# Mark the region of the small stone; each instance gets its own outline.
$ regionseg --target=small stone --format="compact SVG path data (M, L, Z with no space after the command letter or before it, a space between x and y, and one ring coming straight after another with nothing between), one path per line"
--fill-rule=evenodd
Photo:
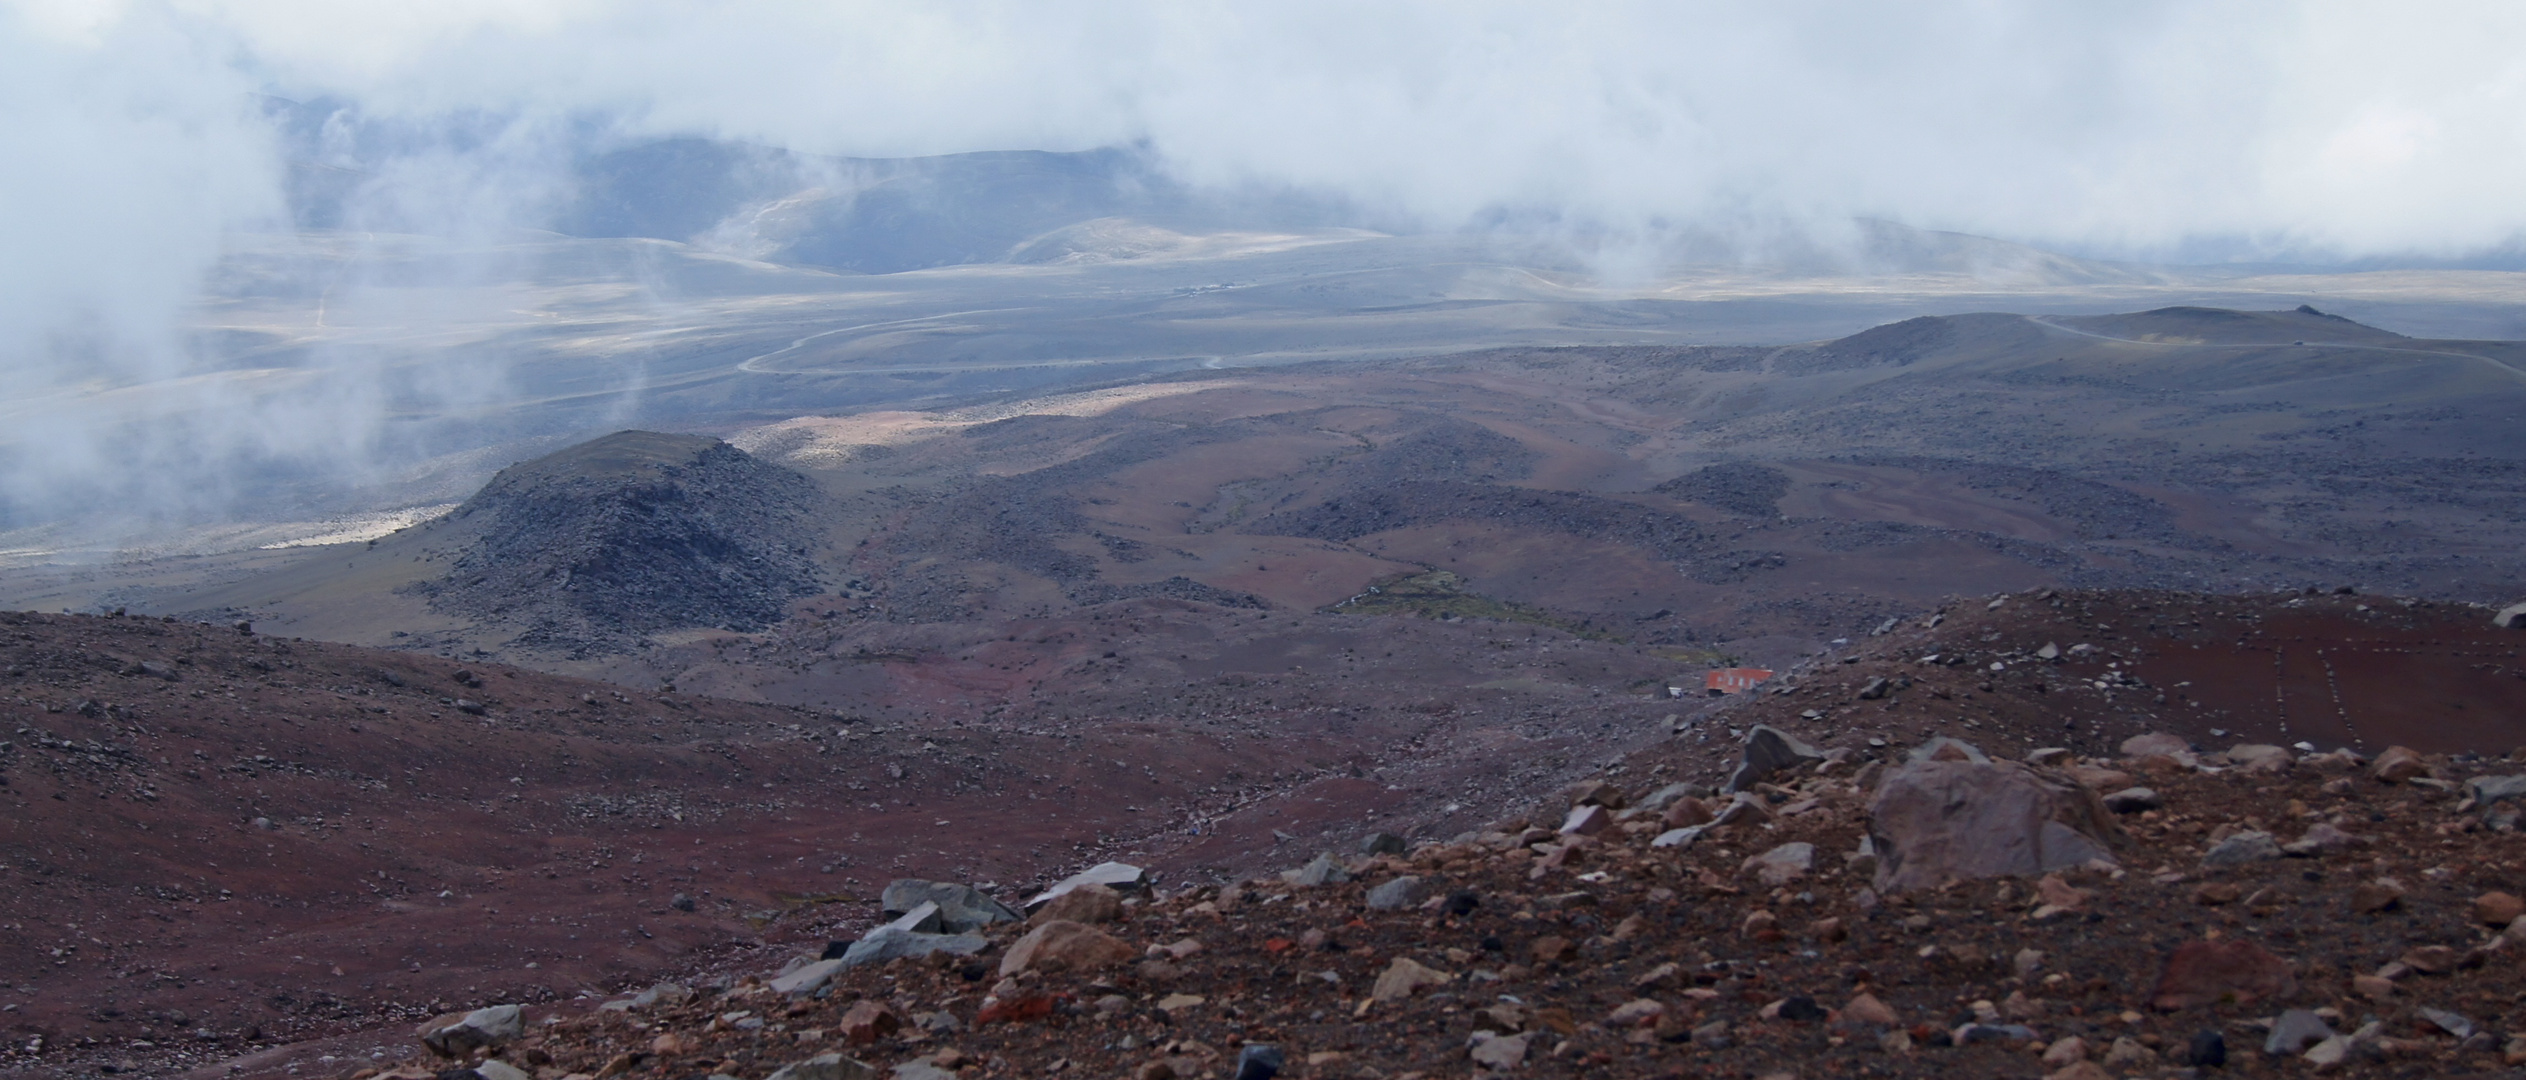
M2093 1062L2085 1061L2078 1061L2056 1071L2045 1074L2044 1080L2116 1080L2113 1073Z
M1853 997L1841 1010L1844 1021L1855 1024L1891 1028L1899 1025L1899 1017L1887 1004L1872 994L1864 992Z
M1757 725L1747 733L1739 764L1724 790L1730 793L1742 792L1782 771L1823 759L1822 754L1796 738L1767 725Z
M2332 1037L2336 1034L2316 1013L2307 1009L2290 1009L2284 1011L2274 1022L2264 1045L2264 1053L2275 1055L2298 1055L2309 1045Z
M2048 1046L2040 1057L2041 1063L2048 1067L2058 1069L2074 1063L2086 1061L2087 1045L2084 1039L2074 1036L2058 1039Z
M1603 832L1613 824L1612 815L1603 806L1591 803L1575 807L1570 811L1558 832L1564 835L1581 835L1592 836Z
M2119 814L2130 814L2163 808L2163 799L2156 791L2143 787L2131 787L2102 796L2107 809Z
M1804 995L1795 995L1780 1002L1774 1013L1780 1019L1796 1022L1813 1022L1826 1019L1830 1014L1812 997Z
M1360 853L1366 855L1404 855L1408 850L1408 843L1404 837L1388 832L1380 832L1370 834L1363 839L1359 848Z
M2205 1029L2195 1033L2188 1042L2180 1063L2196 1067L2224 1067L2227 1063L2227 1047L2222 1033L2214 1029Z
M2374 1001L2383 1001L2395 994L2396 986L2392 980L2377 975L2354 975L2351 981L2353 992Z
M1454 979L1451 974L1427 967L1407 957L1396 957L1378 977L1371 990L1371 999L1378 1001L1392 1001L1407 997L1420 987L1442 985Z
M2283 854L2271 835L2265 832L2246 830L2234 833L2215 844L2206 852L2201 861L2204 866L2229 866L2282 858Z
M2526 900L2512 894L2495 891L2476 897L2472 902L2471 909L2474 920L2485 925L2506 927L2526 914Z
M1666 1006L1653 999L1641 998L1627 1002L1610 1012L1604 1022L1609 1027L1631 1027L1654 1024L1666 1011Z
M1281 873L1282 879L1295 886L1309 888L1350 881L1350 874L1332 854L1321 853L1303 867Z
M1707 824L1714 820L1715 814L1707 802L1700 798L1688 796L1676 799L1664 808L1661 821L1670 828L1678 829Z
M2238 885L2226 882L2206 882L2193 889L2192 898L2197 904L2208 906L2219 906L2235 902L2242 897L2242 890Z
M2294 757L2287 748L2265 744L2238 744L2225 753L2231 764L2247 774L2275 774L2287 771L2295 761Z
M1259 1043L1248 1043L1239 1052L1234 1080L1273 1080L1285 1066L1284 1053L1275 1045Z
M2364 843L2362 839L2344 831L2327 822L2318 822L2310 827L2299 839L2285 846L2284 853L2293 857L2311 857Z
M1425 897L1426 889L1422 879L1416 876L1402 876L1373 887L1366 893L1365 904L1370 910L1383 911L1399 910L1419 904Z
M2336 1033L2323 1038L2303 1053L2302 1060L2318 1070L2323 1070L2339 1064L2347 1058L2352 1041Z
M1056 920L1039 925L1012 945L1000 964L999 971L1004 978L1029 970L1090 970L1131 961L1138 955L1129 945L1093 927L1074 922Z
M1756 856L1746 859L1740 867L1740 875L1754 875L1764 886L1776 888L1805 876L1813 864L1813 845L1805 842L1793 842L1780 845Z
M1059 920L1091 925L1115 922L1122 917L1121 894L1107 886L1090 882L1056 896L1034 910L1030 920L1036 925Z
M1690 1042L1698 1047L1711 1050L1726 1049L1734 1044L1730 1034L1730 1025L1724 1020L1715 1020L1692 1028L1690 1035Z
M496 1048L523 1036L525 1030L521 1007L513 1004L493 1006L439 1017L422 1026L419 1036L426 1047L443 1057L460 1058L479 1048Z
M1528 1048L1528 1035L1504 1036L1478 1030L1468 1041L1468 1055L1476 1064L1493 1071L1507 1071L1515 1068L1524 1061Z
M1118 862L1105 862L1097 865L1065 879L1027 901L1024 906L1030 912L1058 896L1081 886L1091 884L1102 885L1120 892L1138 892L1147 890L1149 879L1146 871L1142 868Z
M1849 935L1848 927L1840 917L1826 917L1814 921L1810 924L1808 932L1813 937L1821 941L1838 943L1847 939Z
M2456 950L2447 946L2434 945L2417 947L2409 950L2400 958L2400 962L2415 971L2431 975L2442 975L2454 970L2459 956Z
M2376 757L2371 769L2371 775L2380 782L2392 783L2403 782L2430 775L2430 767L2417 751L2399 745L2390 747Z
M1565 938L1555 935L1550 935L1536 939L1530 946L1530 956L1539 963L1556 963L1570 956L1573 950L1572 944Z
M2103 1066L2108 1070L2147 1069L2156 1066L2158 1056L2155 1051L2129 1037L2117 1037L2103 1057Z
M2474 1034L2475 1028L2471 1021L2459 1014L2435 1008L2423 1007L2418 1010L2421 1016L2454 1038L2460 1041L2470 1038Z
M1747 915L1741 924L1740 932L1744 937L1755 937L1763 934L1777 931L1777 917L1768 911L1758 910Z
M689 913L696 910L697 905L692 896L679 892L672 895L668 905L675 910Z
M1908 1053L1914 1047L1914 1041L1906 1030L1897 1029L1886 1032L1879 1037L1879 1046L1882 1051L1892 1054Z
M852 1045L868 1045L892 1035L902 1027L900 1017L884 1002L873 1000L861 1000L845 1011L837 1026L847 1042Z
M2047 874L2037 882L2037 892L2043 904L2065 911L2073 912L2083 910L2091 896L2089 892L2070 885L2057 874Z
M2399 906L2407 891L2400 883L2391 878L2381 878L2355 885L2350 897L2350 908L2354 913L2369 914L2386 911Z

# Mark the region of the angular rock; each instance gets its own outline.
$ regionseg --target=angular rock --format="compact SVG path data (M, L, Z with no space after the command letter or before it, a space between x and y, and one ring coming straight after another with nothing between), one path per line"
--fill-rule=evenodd
M1597 835L1613 825L1613 817L1603 806L1591 803L1574 807L1569 812L1565 820L1557 831L1564 835Z
M881 894L881 906L887 915L898 916L911 912L924 903L936 903L940 920L937 932L964 933L997 923L1022 921L1023 915L985 893L966 885L913 879L901 879L890 883Z
M873 1067L839 1053L828 1053L786 1065L773 1072L766 1080L874 1080L878 1073Z
M2466 781L2465 789L2468 796L2480 807L2487 807L2504 801L2526 799L2526 775L2511 775L2507 776L2477 776Z
M1515 1068L1523 1062L1528 1050L1528 1035L1503 1036L1477 1030L1469 1039L1467 1053L1474 1063L1494 1072L1504 1072Z
M2044 1080L2116 1080L2114 1074L2096 1063L2082 1060L2074 1062L2053 1072L2044 1074Z
M873 929L867 937L883 933L937 933L941 931L943 921L940 915L940 906L932 901L923 901L909 910L899 913L896 920Z
M1869 993L1862 993L1853 997L1841 1010L1843 1021L1850 1023L1885 1028L1896 1028L1900 1022L1896 1013L1880 999Z
M2240 865L2252 862L2278 859L2284 857L2280 847L2268 833L2246 830L2234 833L2215 844L2203 855L2202 865L2214 867Z
M1673 829L1662 832L1653 839L1651 844L1652 848L1687 848L1705 830L1706 826Z
M1453 979L1451 974L1427 967L1407 957L1397 956L1374 982L1370 996L1375 1001L1392 1001L1407 997L1419 988L1446 984Z
M2358 914L2369 914L2386 911L2398 907L2407 891L2399 882L2389 878L2380 878L2354 885L2349 901L2351 910Z
M2370 774L2380 782L2392 783L2403 782L2427 776L2431 771L2427 763L2417 751L2399 745L2390 747L2375 758Z
M2520 603L2502 609L2495 614L2493 620L2495 626L2510 629L2526 629L2526 603Z
M2187 741L2177 736L2163 733L2147 733L2127 738L2119 747L2121 757L2135 761L2145 761L2152 758L2167 758L2183 769L2198 768L2199 759Z
M483 1062L472 1069L473 1074L483 1080L533 1080L532 1076L525 1071L498 1059L494 1058Z
M2357 845L2366 842L2361 838L2350 834L2326 822L2319 822L2309 827L2299 839L2283 846L2284 853L2293 857L2314 857L2336 850Z
M2449 1011L2428 1007L2423 1007L2418 1010L2422 1017L2452 1037L2460 1041L2470 1038L2476 1032L2473 1023L2466 1017Z
M1711 825L1758 825L1772 820L1774 816L1767 802L1759 795L1749 792L1740 792L1734 796L1728 806L1718 811Z
M1143 892L1150 882L1147 872L1141 868L1118 862L1105 862L1097 865L1063 880L1038 895L1027 900L1024 906L1029 912L1059 895L1086 884L1098 884L1123 892Z
M2102 800L2107 809L2117 814L2128 814L2163 808L2163 800L2156 791L2143 787L2131 787L2103 796Z
M1073 889L1053 898L1034 910L1029 919L1038 924L1056 919L1088 924L1110 923L1120 919L1123 911L1120 894L1108 887L1097 884L1088 884Z
M1137 957L1137 952L1125 943L1093 927L1078 923L1058 920L1041 924L1014 943L1002 960L999 971L1004 978L1029 970L1058 971L1087 971L1128 962Z
M1416 905L1426 898L1426 888L1422 879L1416 876L1402 876L1373 887L1366 893L1365 902L1369 910L1388 911L1398 910Z
M2171 953L2151 994L2152 1007L2166 1011L2176 1011L2232 999L2242 1004L2295 994L2297 986L2290 964L2250 941L2235 938L2217 941L2193 941L2180 946Z
M775 992L793 996L813 993L849 964L846 958L809 962L767 981L766 985ZM854 943L854 948L867 942Z
M2310 1009L2287 1009L2274 1021L2264 1046L2264 1053L2274 1055L2296 1055L2304 1051L2307 1046L2333 1037L2336 1033Z
M522 1037L525 1031L521 1006L511 1004L486 1007L461 1014L450 1014L439 1017L423 1025L418 1034L424 1045L441 1057L460 1058L479 1048L496 1048Z
M2012 762L1910 762L1888 773L1871 800L1869 832L1878 861L1873 887L1880 893L1941 886L1951 881L2005 875L2036 875L2097 860L2113 862L2112 846L2121 833L2094 792L2058 776Z
M1249 1043L1240 1050L1232 1080L1273 1080L1285 1066L1285 1056L1277 1046L1263 1043Z
M1710 823L1716 816L1704 799L1692 796L1684 796L1672 801L1664 808L1661 821L1670 828L1684 828Z
M837 1022L838 1030L850 1045L865 1046L892 1035L901 1028L901 1019L890 1006L881 1001L864 999L851 1006Z
M990 940L980 935L909 933L874 934L850 945L837 963L844 969L903 958L919 957L942 953L954 955L973 955L988 949ZM818 986L808 986L805 990L789 992L810 993Z
M1298 887L1311 887L1348 882L1351 874L1328 852L1320 854L1304 866L1282 873L1283 880Z
M1705 785L1689 782L1677 782L1662 786L1637 802L1638 807L1655 812L1664 811L1677 801L1686 798L1705 798L1713 792Z
M1569 792L1569 807L1574 808L1592 805L1601 806L1610 811L1623 809L1628 804L1624 793L1619 787L1602 780L1587 780L1574 785Z
M1388 832L1379 831L1364 837L1360 846L1360 853L1367 855L1404 855L1408 850L1408 842L1404 837Z
M2104 1067L2109 1070L2151 1069L2157 1064L2158 1056L2155 1051L2129 1037L2118 1037L2108 1048L2103 1060Z
M2226 755L2231 765L2247 773L2275 774L2287 771L2294 764L2295 758L2287 748L2265 744L2239 744L2227 750Z
M1753 874L1765 887L1779 887L1806 875L1813 866L1813 845L1804 841L1783 844L1743 861L1739 874Z
M1740 762L1723 791L1727 793L1741 792L1783 771L1821 760L1822 754L1796 738L1767 725L1756 725L1746 736Z
M2195 1067L2220 1068L2227 1064L2227 1048L2223 1034L2216 1029L2205 1029L2194 1033L2180 1059L2179 1064Z

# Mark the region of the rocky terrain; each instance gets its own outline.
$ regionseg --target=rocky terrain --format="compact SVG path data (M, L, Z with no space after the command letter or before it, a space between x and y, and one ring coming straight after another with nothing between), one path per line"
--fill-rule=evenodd
M2327 1008L2355 1058L2342 1067L2450 1076L2507 1050L2417 1029L2425 1005L2505 1039L2508 967L2377 975L2418 947L2474 948L2474 896L2518 890L2511 813L2466 783L2511 770L2496 758L2526 706L2526 637L2474 607L2331 593L2245 596L2034 590L1920 612L1737 699L1634 698L1500 716L1479 695L1431 698L1419 713L1328 705L1339 684L1250 684L1232 716L1130 706L1136 692L1064 698L1071 720L890 722L727 702L152 619L17 615L7 649L14 695L0 939L13 972L8 1068L29 1076L99 1068L355 1072L422 1052L400 1032L424 1015L505 1002L535 1007L534 1073L594 1072L673 1033L692 1048L624 1066L754 1076L810 1051L861 995L894 1009L899 1041L849 1049L882 1066L954 1047L987 1073L1073 1064L1130 1071L1167 1057L1183 1075L1225 1074L1240 1041L1271 1041L1307 1076L1460 1069L1475 1025L1530 1037L1525 1069L1753 1070L1835 1055L1876 1071L2043 1066L2027 1037L1939 1048L1982 1000L2053 1044L2075 1035L2101 1063L2125 1037L2169 1066L2199 1030L2220 1030L2240 1060L2278 1007ZM1108 857L1152 868L1161 892L1121 911L1134 962L1073 978L1038 974L999 994L1013 927L974 961L855 970L800 1010L745 983L882 920L871 898L897 876L980 882L1012 904L1072 869ZM2068 777L2120 812L2080 818L2120 869L2053 868L2094 907L2035 918L2035 899L2063 895L2030 871L1943 889L1883 881L1852 859L1889 771L1952 741ZM2175 946L2214 929L2291 961L2296 994L2164 1011L2140 999ZM1829 767L1789 761L1752 808L1678 849L1644 846L1692 818L1684 792L1718 815L1757 725L1819 748ZM1555 839L1581 779L1677 800L1594 833L1543 870L1520 821ZM610 993L663 980L724 987L676 1014L585 1012ZM1363 912L1364 890L1402 873L1426 878L1424 902L1473 891L1474 911ZM1866 1029L1759 1013L1793 996L1845 1013L1863 990L1901 1019ZM1351 1015L1398 955L1456 978ZM1805 877L1766 888L1744 879L1746 858L1811 843ZM1322 850L1362 880L1294 890L1274 875ZM2201 855L2240 832L2270 834L2276 856L2206 870ZM1607 1019L1639 997L1682 1019L1644 1035ZM2384 877L2403 890L2390 910L2353 912L2354 893ZM979 1021L990 996L1052 1011L1004 1026ZM1140 954L1190 937L1205 951L1147 969ZM1406 852L1352 859L1373 832L1402 837ZM2356 839L2291 855L2322 823ZM700 1021L743 1011L790 1030L758 1029ZM1437 630L1419 618L1311 617ZM1722 1020L1738 1034L1695 1042L1689 1030ZM1482 1018L1506 993L1527 1020ZM2048 955L2031 977L2013 967L2024 948ZM2128 1047L2111 1075L2148 1074ZM1670 985L1632 985L1668 961ZM1545 936L1573 951L1538 964Z

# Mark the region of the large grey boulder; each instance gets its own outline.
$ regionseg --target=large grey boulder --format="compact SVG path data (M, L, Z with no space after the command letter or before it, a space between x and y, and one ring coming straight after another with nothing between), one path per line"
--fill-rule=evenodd
M2098 860L2113 862L2112 847L2122 834L2096 793L2068 778L2012 762L1911 761L1887 773L1870 803L1870 838L1878 860L1873 886L1881 893L1940 887L1947 882L1997 876L2033 876Z
M881 905L886 915L900 916L913 911L926 902L937 906L940 924L936 929L952 933L963 933L996 923L1022 921L1023 915L988 895L967 885L912 879L902 879L890 883L881 894Z
M989 947L989 939L979 935L891 931L881 928L849 946L840 960L831 962L844 969L901 958L926 956L938 953L957 955L973 955Z
M1142 868L1118 862L1105 862L1097 865L1065 879L1025 902L1024 907L1030 913L1057 896L1085 885L1093 884L1102 885L1120 892L1137 892L1145 890L1151 882L1148 873Z
M2466 780L2466 792L2480 808L2509 800L2526 799L2526 775L2509 775L2505 776L2478 776Z
M2494 616L2494 624L2500 627L2511 629L2526 629L2526 603L2519 603L2502 609Z
M1823 759L1822 754L1793 736L1766 725L1757 725L1747 734L1739 767L1732 775L1724 791L1731 793L1746 790L1780 772Z
M441 1056L458 1059L478 1048L495 1048L522 1037L525 1030L521 1006L510 1004L483 1008L459 1015L441 1016L422 1026L419 1036L424 1045Z

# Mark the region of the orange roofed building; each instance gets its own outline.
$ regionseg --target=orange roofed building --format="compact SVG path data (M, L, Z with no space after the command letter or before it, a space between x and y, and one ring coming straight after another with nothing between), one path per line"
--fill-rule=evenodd
M1715 694L1733 694L1746 692L1774 675L1772 670L1749 668L1728 668L1709 671L1706 677L1706 691Z

